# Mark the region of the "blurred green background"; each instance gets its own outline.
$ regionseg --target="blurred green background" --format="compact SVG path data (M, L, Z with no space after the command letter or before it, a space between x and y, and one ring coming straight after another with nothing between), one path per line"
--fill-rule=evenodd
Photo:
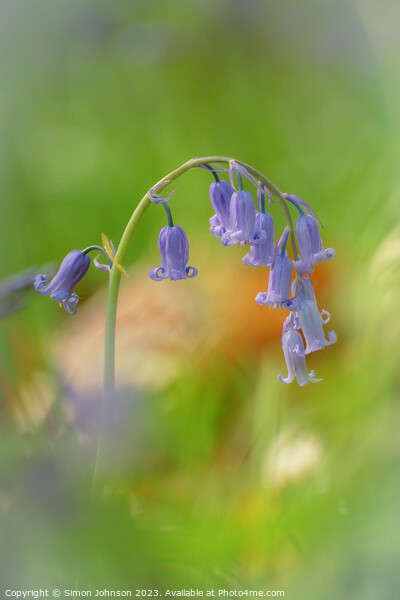
M74 322L50 300L31 293L26 308L0 321L0 528L0 583L3 589L44 587L66 589L108 586L115 589L206 588L284 590L287 598L384 600L397 597L400 585L399 452L399 324L397 301L400 291L398 66L399 62L398 5L390 0L271 1L241 0L88 1L4 0L0 1L1 279L33 266L57 265L70 250L100 243L101 231L117 242L137 201L160 177L192 157L213 154L231 155L255 166L284 191L297 194L313 206L324 224L323 243L336 249L336 260L316 269L316 281L339 342L308 362L325 381L302 388L280 385L276 374L286 373L275 321L267 324L265 337L249 312L252 296L240 278L256 276L242 267L239 252L224 250L208 232L210 176L199 170L185 176L170 206L191 240L190 265L203 261L200 275L177 300L169 282L141 292L148 268L158 265L157 234L165 219L160 208L150 208L139 228L129 254L130 280L122 283L142 310L128 315L119 335L140 329L137 354L117 357L133 374L143 344L150 376L144 381L124 380L110 427L108 464L101 499L90 498L99 392L97 385L72 385L65 363L76 358L75 370L84 378L91 357L78 348L99 323L100 333L92 336L100 354L106 275L92 269L77 290L82 299ZM176 312L154 325L151 296L164 295ZM161 378L158 335L167 338L164 355L177 367ZM201 292L205 307L220 302L213 327L195 295ZM231 302L237 304L234 321L223 324ZM195 343L196 326L208 333ZM178 327L177 342L169 340Z

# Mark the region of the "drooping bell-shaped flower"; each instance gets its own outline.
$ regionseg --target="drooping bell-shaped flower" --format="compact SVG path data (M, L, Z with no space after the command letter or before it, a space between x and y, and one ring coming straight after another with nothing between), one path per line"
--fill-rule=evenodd
M230 227L223 236L221 241L224 245L243 244L260 244L264 242L266 238L265 231L257 229L256 220L256 212L253 198L250 192L240 190L233 193L230 203Z
M291 383L295 376L299 385L303 386L311 382L319 382L323 379L315 379L315 370L308 373L306 363L303 339L299 332L294 330L292 323L289 329L285 331L285 325L282 340L282 346L288 370L287 378L280 374L278 377L281 382L287 384Z
M83 279L87 272L90 265L90 257L85 253L80 250L74 250L67 255L62 262L57 273L50 282L46 285L47 276L40 274L35 277L34 287L37 292L44 295L50 295L51 298L62 304L66 311L73 316L77 311L77 305L79 298L73 291L78 282Z
M312 300L307 300L301 304L298 314L299 323L304 335L307 345L306 350L306 354L336 343L337 339L336 333L333 330L328 333L328 340L327 340L322 326L326 324L330 321L330 314L324 310L320 313L317 306L316 302ZM322 316L326 316L325 320Z
M287 304L289 300L292 278L292 261L287 257L285 248L289 232L285 231L281 239L278 243L269 276L268 291L258 293L255 300L258 304L271 306L274 308ZM280 245L281 247L279 252Z
M332 259L335 255L335 251L331 248L325 250L322 245L322 241L319 229L318 224L313 216L308 214L303 214L297 219L296 228L298 242L301 258L293 263L297 272L301 274L312 273L314 269L315 264Z
M187 266L189 255L189 246L187 237L182 227L178 226L165 226L161 231L159 235L158 243L162 261L161 267L151 269L148 276L155 281L160 281L168 278L172 280L177 280L194 277L198 274L198 270L191 266Z
M275 245L274 242L274 225L272 217L269 213L265 213L256 211L256 230L263 231L265 232L266 238L264 242L255 244L251 244L250 252L244 256L242 260L245 265L257 267L261 265L268 267L272 265L274 254Z
M221 238L230 227L230 205L231 197L234 191L227 181L223 181L213 182L210 186L210 199L216 214L210 218L210 232L216 237Z
M326 339L323 326L330 321L330 314L324 310L320 313L316 301L312 285L310 280L305 277L300 280L296 280L297 287L300 291L295 297L291 308L296 311L297 319L299 327L303 332L306 342L306 354L325 348L327 346L334 344L337 340L336 334L333 330L328 333L328 339Z

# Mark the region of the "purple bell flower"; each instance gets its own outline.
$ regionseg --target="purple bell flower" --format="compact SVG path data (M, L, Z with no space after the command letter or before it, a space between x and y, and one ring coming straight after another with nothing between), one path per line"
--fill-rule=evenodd
M57 273L50 282L46 285L47 276L40 274L35 277L34 287L37 292L44 295L50 295L51 298L62 304L66 311L73 316L77 311L77 305L79 298L73 291L78 282L83 279L90 265L90 256L79 250L74 250L67 255L62 262Z
M155 281L160 281L168 278L172 280L177 280L196 277L199 271L191 266L186 266L189 258L189 246L187 237L181 226L166 226L160 231L158 242L162 260L162 266L149 271L149 277Z
M285 249L289 233L286 229L276 247L274 260L270 270L268 288L267 293L263 292L258 293L255 299L258 304L271 306L275 308L279 306L286 305L290 302L289 300L292 278L292 262L286 255ZM281 247L279 254L277 253Z
M256 230L264 231L266 235L266 239L263 243L251 244L250 252L244 256L242 260L245 265L257 267L261 265L268 267L272 265L274 254L275 245L274 242L274 225L272 217L269 213L256 212Z
M308 373L306 363L303 339L299 332L294 330L291 322L290 328L285 331L285 324L284 327L284 332L282 338L282 346L288 370L288 375L286 378L281 375L277 376L281 382L287 384L291 383L295 376L299 385L303 386L311 382L319 382L323 379L315 379L315 370Z
M230 227L230 203L231 197L234 191L227 181L219 181L217 182L213 182L210 186L210 199L216 214L210 218L210 232L216 237L221 238Z
M328 341L325 337L323 326L330 321L330 314L324 310L320 313L317 306L316 302L312 300L307 300L302 303L298 315L299 323L304 335L307 345L306 350L306 354L336 343L337 339L336 333L333 330L328 333ZM327 316L324 321L323 316Z
M335 251L331 248L324 250L318 225L314 217L308 214L298 217L296 224L296 229L301 259L294 262L294 268L301 274L312 273L314 269L314 265L321 262L332 259L335 255Z
M240 190L233 193L230 203L230 227L223 236L221 242L226 246L240 243L243 244L260 244L264 242L266 238L266 231L257 230L256 223L256 212L253 198L250 192Z
M301 280L295 280L294 284L298 289L300 285L300 292L293 298L291 309L296 311L298 327L302 329L306 342L306 354L319 350L336 343L337 339L336 333L333 330L328 333L328 341L322 327L330 321L330 314L325 310L319 311L312 286L311 281L303 277Z

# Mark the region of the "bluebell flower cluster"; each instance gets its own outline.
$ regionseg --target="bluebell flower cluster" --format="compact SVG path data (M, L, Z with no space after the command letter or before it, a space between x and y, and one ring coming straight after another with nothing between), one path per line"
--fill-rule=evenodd
M306 355L326 347L336 342L336 335L332 330L325 337L324 326L330 319L329 313L319 310L309 275L313 272L316 264L332 259L335 255L334 249L323 249L317 216L305 202L296 196L287 194L281 198L296 207L299 213L296 223L296 234L286 227L276 244L273 217L266 209L266 199L269 207L272 200L267 188L258 181L241 165L234 163L229 168L230 182L220 179L210 166L215 179L209 190L210 200L215 213L209 220L211 234L219 239L223 246L244 245L250 249L242 260L246 266L269 268L268 291L258 293L255 299L258 304L288 310L290 315L284 321L282 336L282 347L288 370L288 376L278 375L282 383L291 383L295 378L300 386L322 380L315 378L315 371L307 372ZM170 210L167 203L171 195L164 199L155 191L165 184L157 184L149 193L150 198L155 204L163 203L168 215L168 225L161 230L159 237L159 246L162 262L162 266L151 270L149 274L152 279L158 281L165 279L177 280L197 276L197 269L187 266L189 255L188 241L183 229L173 225ZM243 189L242 175L251 181L257 188L257 209L251 193ZM295 245L296 235L298 247L294 252L296 259L290 259L286 248L290 236ZM235 176L238 182L238 190L234 184Z
M255 301L260 305L288 310L290 314L283 323L282 346L288 370L288 376L279 375L279 381L290 384L295 378L300 386L322 380L316 379L314 371L308 373L305 356L335 343L337 339L334 330L325 335L324 327L330 320L329 312L318 308L310 277L316 265L335 256L333 248L324 249L322 242L317 215L306 202L292 194L283 194L263 176L252 168L229 159L222 159L230 164L228 169L213 166L204 163L195 165L208 169L215 179L209 190L211 204L215 213L209 220L211 233L226 247L237 245L247 247L247 252L242 259L246 266L267 268L269 272L267 290L258 292ZM59 302L71 316L77 312L78 295L73 290L87 273L91 262L88 253L94 250L102 252L107 264L100 263L95 257L94 266L102 271L110 271L114 267L127 274L117 260L117 253L111 241L102 233L103 247L91 246L83 250L74 250L65 257L56 275L47 284L47 276L40 274L35 277L34 286L38 293L49 296ZM150 189L143 200L162 205L166 212L167 224L159 232L158 245L161 256L161 265L148 271L150 278L155 281L169 279L174 281L197 277L197 268L188 265L189 257L189 243L184 229L174 223L168 202L176 191L175 189L165 197L160 194L177 176L179 169L171 174L171 179L163 179ZM271 191L278 200L285 213L287 224L276 243L274 220L269 211L272 201ZM252 193L244 189L243 176L257 189L257 202L254 201ZM288 204L295 207L299 214L294 230ZM229 172L229 181L221 180L217 171ZM289 257L287 245L290 238L294 258Z

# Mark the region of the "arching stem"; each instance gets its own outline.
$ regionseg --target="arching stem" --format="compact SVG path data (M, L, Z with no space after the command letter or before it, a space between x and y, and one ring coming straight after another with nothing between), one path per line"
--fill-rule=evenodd
M108 405L113 399L115 392L115 341L117 306L121 272L113 265L110 271L105 321L104 344L104 362L103 389L99 437L95 469L93 479L93 489L99 473L99 466L101 462L100 454L106 419ZM298 254L291 216L285 198L278 188L263 175L251 166L230 157L218 156L209 156L190 160L168 174L157 183L157 193L161 193L165 187L193 168L212 163L229 163L233 161L241 165L273 194L280 204L285 214L286 219L292 242L294 258L298 261ZM118 264L124 264L130 243L138 225L151 203L148 193L146 193L137 206L124 230L115 258Z

